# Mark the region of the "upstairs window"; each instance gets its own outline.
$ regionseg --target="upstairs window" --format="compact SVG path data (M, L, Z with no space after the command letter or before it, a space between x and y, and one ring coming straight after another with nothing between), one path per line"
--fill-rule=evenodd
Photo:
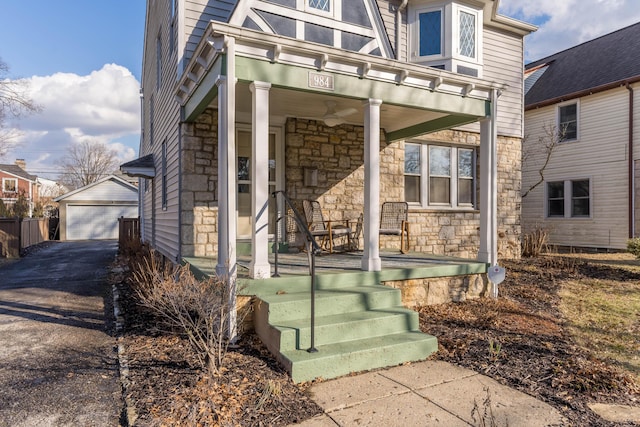
M574 141L578 139L578 103L572 103L570 104L562 105L558 107L558 130L561 141Z
M482 35L483 9L451 1L434 6L425 0L417 0L409 5L409 30L411 35L409 39L410 59L421 64L432 67L476 77L482 77Z
M470 58L476 58L476 15L465 11L459 11L459 51L460 55Z
M419 55L422 57L436 55L442 55L442 10L434 10L421 13L419 15Z
M330 13L332 12L331 7L331 0L308 0L308 7L317 11L325 12L326 13Z
M2 188L3 192L8 193L17 193L18 189L18 182L16 178L3 178L2 181Z

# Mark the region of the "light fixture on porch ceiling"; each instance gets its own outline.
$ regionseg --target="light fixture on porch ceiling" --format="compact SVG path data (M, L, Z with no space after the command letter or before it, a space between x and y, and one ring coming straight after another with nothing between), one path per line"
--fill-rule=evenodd
M327 126L332 127L342 124L346 122L346 118L345 117L353 114L357 112L357 109L353 108L348 108L336 111L337 103L333 101L325 101L327 108L326 114L321 118Z

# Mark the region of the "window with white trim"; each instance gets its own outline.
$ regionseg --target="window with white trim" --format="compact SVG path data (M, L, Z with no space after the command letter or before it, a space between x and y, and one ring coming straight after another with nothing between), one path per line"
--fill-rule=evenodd
M557 109L557 127L560 139L561 142L570 141L574 141L578 139L578 118L579 110L577 102L567 104L559 105Z
M335 9L336 5L334 0L305 0L305 11L329 17L334 17Z
M328 13L332 13L332 0L308 0L308 8L311 9L322 12Z
M6 193L17 193L18 189L18 180L15 178L3 178L2 181L2 191Z
M476 185L476 152L475 148L431 144L405 143L404 181L405 187L405 201L424 207L435 207L473 209L475 205Z
M445 2L434 5L426 1L418 0L410 5L409 16L409 28L411 36L409 41L410 55L411 60L428 66L482 78L482 9L473 7L455 2Z
M546 189L546 197L547 209L546 216L549 218L589 218L591 210L591 188L589 179L574 180L554 181L547 182Z

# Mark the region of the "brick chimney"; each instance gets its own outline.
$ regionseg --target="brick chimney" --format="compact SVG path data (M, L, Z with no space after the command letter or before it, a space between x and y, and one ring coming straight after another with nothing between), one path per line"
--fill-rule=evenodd
M23 159L16 159L15 161L15 165L16 165L22 169L26 171L26 161Z

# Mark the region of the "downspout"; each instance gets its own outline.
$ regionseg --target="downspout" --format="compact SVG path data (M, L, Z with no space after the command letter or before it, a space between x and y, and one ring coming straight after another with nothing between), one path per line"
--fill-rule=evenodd
M402 3L398 7L396 11L395 33L396 51L396 59L399 60L400 58L400 53L401 41L400 43L401 35L401 29L402 19L401 15L403 11L406 7L408 3L408 0L402 0Z
M629 184L628 188L629 196L629 238L633 238L635 234L635 180L634 155L633 144L634 146L634 140L633 136L634 124L633 118L634 114L634 93L633 89L628 82L625 82L626 87L629 92L629 108L628 131L628 142L629 146L628 151L628 173L629 175L628 180Z

